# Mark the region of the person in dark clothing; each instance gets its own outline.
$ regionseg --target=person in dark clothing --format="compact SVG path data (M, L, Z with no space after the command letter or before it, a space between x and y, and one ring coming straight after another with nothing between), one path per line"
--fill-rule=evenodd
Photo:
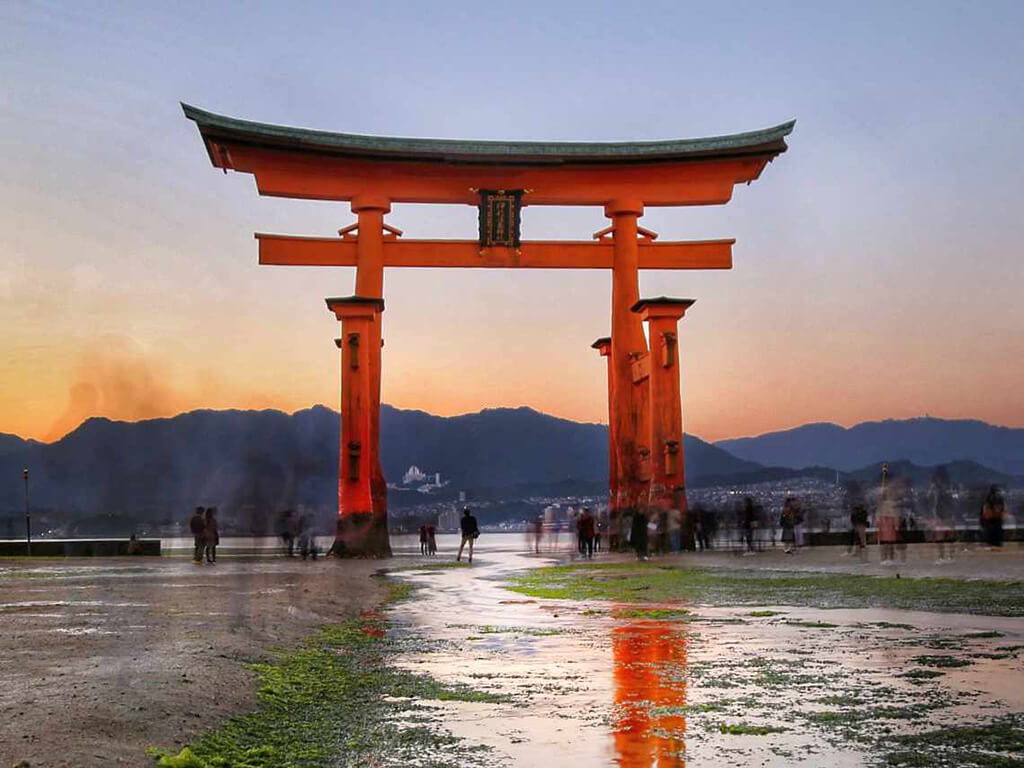
M462 552L468 541L469 547L468 561L472 563L475 538L479 537L479 530L477 519L472 514L469 507L465 507L463 515L460 520L461 538L461 543L457 557L457 561L461 561Z
M216 547L219 543L219 536L216 517L216 509L212 507L205 509L204 548L207 562L214 565L216 561Z
M289 509L282 512L279 524L279 534L283 542L286 555L290 557L294 555L294 548L297 525L297 521L294 512Z
M632 522L630 532L630 544L636 553L637 559L647 559L648 544L647 525L648 522L646 514L639 511L634 511L632 518Z
M300 555L303 560L310 558L315 560L318 555L316 540L315 521L311 513L299 511L299 543Z
M435 555L437 551L436 534L436 530L434 525L427 525L427 554L431 556Z
M590 509L586 506L578 521L578 530L579 538L584 548L584 553L588 559L592 559L594 552L595 526L595 521Z
M859 502L853 505L850 517L852 532L851 552L855 547L859 555L865 555L867 551L867 530L869 522L867 509L864 504Z
M796 538L795 534L797 515L795 501L791 498L787 498L784 503L780 519L780 526L782 530L782 541L785 547L784 553L788 554L792 554L796 546Z
M753 533L756 522L757 510L753 498L747 495L744 500L742 509L741 518L743 537L746 544L746 552L743 554L754 554L755 550L753 542Z
M692 510L693 527L697 546L699 551L710 550L709 535L709 529L710 523L707 512L703 506L698 504Z
M419 527L419 539L421 551L421 555L428 555L428 541L427 526L424 524Z
M1003 545L1003 528L1005 513L1005 501L998 487L992 485L986 497L982 510L981 519L985 542L988 548L997 549Z
M206 524L203 507L197 506L190 520L189 526L190 530L194 537L194 549L193 560L197 563L202 563L205 544L205 534Z
M582 511L575 517L575 526L577 534L577 551L580 556L585 556L586 552L586 543L581 526L582 517L584 516Z

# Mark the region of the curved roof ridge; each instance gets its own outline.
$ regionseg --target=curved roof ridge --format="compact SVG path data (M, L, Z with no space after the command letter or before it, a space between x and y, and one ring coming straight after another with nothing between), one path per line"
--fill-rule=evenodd
M238 141L244 143L326 153L412 159L570 162L574 161L621 162L746 154L777 154L786 150L784 139L794 128L795 120L760 130L727 135L673 140L598 142L477 140L395 137L331 132L249 121L217 114L183 103L184 116L194 121L205 139Z

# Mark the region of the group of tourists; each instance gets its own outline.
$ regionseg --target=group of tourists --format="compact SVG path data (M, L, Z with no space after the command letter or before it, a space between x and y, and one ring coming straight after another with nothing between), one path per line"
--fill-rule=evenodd
M430 524L422 524L419 529L419 538L421 555L428 556L436 555L437 549L435 525Z
M948 473L943 466L936 471L924 496L923 507L915 498L909 480L905 478L888 479L879 490L874 512L874 520L881 565L893 565L906 561L908 544L912 541L930 542L935 545L937 565L953 560L958 541L956 502ZM1003 546L1005 520L1007 515L1005 499L999 487L992 485L979 505L977 540L986 549L997 550ZM855 491L849 495L850 521L850 540L846 554L856 554L866 561L867 555L869 516L867 502Z
M193 561L197 564L202 564L205 556L206 563L216 564L216 548L219 543L219 536L217 525L216 508L197 506L190 520L189 527L194 539Z
M774 548L777 534L786 554L795 554L805 545L805 511L796 497L785 497L780 513L770 514L750 495L737 504L732 515L694 503L685 516L680 510L637 510L609 522L584 506L568 523L575 536L576 554L588 560L601 550L605 532L609 551L632 550L641 561L654 554L667 554L689 548L702 552L713 549L722 519L728 527L726 543L735 535L734 552L751 555L763 550L769 535ZM952 560L958 540L957 518L973 505L954 494L948 472L941 466L935 473L925 495L915 494L908 478L884 478L870 504L854 483L847 488L846 499L850 531L845 555L857 555L866 563L872 512L882 566L906 561L908 543L930 541L936 546L937 564ZM278 515L277 528L286 556L318 557L313 516L286 510ZM991 485L978 509L978 539L986 549L997 550L1003 546L1007 506L1000 488ZM219 538L216 507L196 507L188 525L194 539L193 559L197 563L215 564ZM478 521L467 506L460 520L461 539L456 561L461 561L468 546L468 562L472 562L476 540L480 534ZM419 527L420 555L437 555L436 527L426 522ZM531 528L534 551L539 553L546 525L540 516ZM828 534L828 520L821 529ZM553 529L557 550L557 528ZM977 505L981 494L973 496Z
M297 549L302 559L316 559L319 553L318 547L316 543L316 528L314 516L303 512L300 505L300 512L288 508L279 514L277 525L277 534L281 538L284 552L287 557L294 557Z

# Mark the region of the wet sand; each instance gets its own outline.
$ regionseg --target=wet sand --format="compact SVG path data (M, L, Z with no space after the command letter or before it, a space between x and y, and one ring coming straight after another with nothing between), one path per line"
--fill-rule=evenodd
M856 554L848 555L845 547L806 547L788 556L781 546L769 547L750 556L728 551L690 552L665 557L686 567L712 567L766 569L893 576L898 573L904 577L1000 580L1024 580L1024 542L1010 542L997 551L990 551L973 544L956 546L951 560L939 562L935 544L913 544L906 547L903 558L887 565L880 562L880 551L877 545L870 546L862 556ZM614 560L629 560L629 555L615 555Z
M567 550L529 555L521 535L484 534L473 567L419 569L419 564L449 565L454 537L441 537L439 558L409 557L419 546L412 537L392 537L397 557L385 562L300 561L281 558L225 558L216 566L195 566L185 558L34 561L0 561L0 768L21 764L59 768L151 764L146 746L176 750L230 715L255 707L254 679L244 662L264 659L271 646L290 646L325 624L337 623L381 602L386 586L372 575L383 567L423 589L388 611L400 650L394 661L405 669L512 698L512 703L431 702L434 729L491 749L459 765L575 765L647 768L656 759L661 766L830 764L857 766L873 763L880 747L864 735L880 729L896 734L973 717L1024 712L1024 619L892 610L685 606L689 615L661 620L631 614L632 606L601 601L534 600L504 589L519 570L568 560ZM746 558L727 553L673 555L671 564L725 568L1024 580L1024 551L1017 544L1000 553L958 552L955 562L936 564L930 547L910 547L904 565L882 567L873 548L866 564L828 547L788 556L777 549ZM866 719L844 720L853 702ZM733 728L769 728L767 733L730 733ZM937 672L928 680L904 676L921 670ZM598 561L631 561L627 555L602 555ZM950 657L964 666L934 667Z
M872 765L899 750L901 736L1024 713L1024 619L892 609L822 609L794 606L721 607L712 605L641 604L527 598L503 587L523 567L566 561L566 552L534 555L489 536L473 567L399 573L421 588L415 600L400 604L391 613L412 639L397 663L449 683L460 683L513 697L510 704L449 703L436 724L457 736L492 748L489 765L572 765L629 768L704 766ZM935 565L933 551L920 547L909 550L907 563L894 567L852 562L833 547L789 556L777 551L744 558L730 554L677 555L665 560L685 566L842 572L913 576L979 577L1017 580L1024 576L1022 551L959 553L956 563ZM652 609L680 615L659 621L644 616ZM598 558L604 562L630 559L617 555Z
M381 562L324 560L223 558L216 566L197 566L182 558L112 558L100 559L0 561L0 767L69 768L152 765L146 747L179 748L228 716L254 707L253 677L243 662L265 659L267 648L293 644L326 623L335 623L379 604L385 595L384 581L370 576L381 568Z

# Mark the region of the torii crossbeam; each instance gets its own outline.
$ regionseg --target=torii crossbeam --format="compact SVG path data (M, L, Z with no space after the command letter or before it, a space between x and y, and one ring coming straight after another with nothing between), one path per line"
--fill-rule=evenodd
M639 269L730 269L733 240L663 242L637 224L647 206L724 205L736 184L752 182L785 146L794 121L756 132L697 139L610 143L469 141L378 137L308 130L234 119L182 104L186 116L196 122L214 167L253 174L260 195L350 202L358 221L331 239L257 233L260 264L292 266L356 266L355 296L327 300L341 324L342 380L341 449L339 459L339 522L335 548L349 555L387 556L386 485L378 458L384 267L607 269L612 271L611 337L595 344L609 360L609 513L614 532L621 515L673 513L686 523L677 324L693 301L667 298L639 301ZM467 204L479 207L480 221L478 240L411 240L383 222L393 203ZM520 208L537 205L601 205L612 224L588 241L520 241ZM650 323L650 352L641 326Z

